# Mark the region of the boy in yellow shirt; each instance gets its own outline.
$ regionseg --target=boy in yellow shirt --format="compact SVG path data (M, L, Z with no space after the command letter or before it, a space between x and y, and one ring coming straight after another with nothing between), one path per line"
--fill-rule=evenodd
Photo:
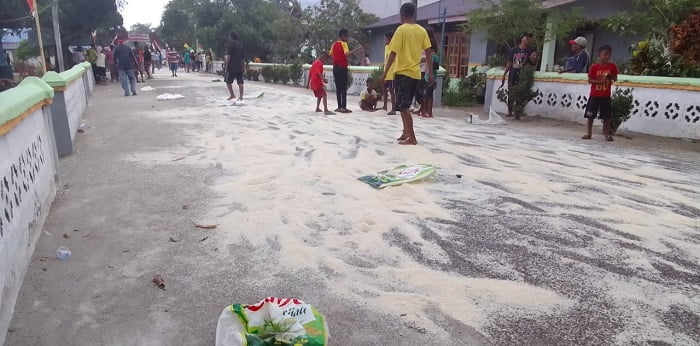
M419 65L421 61L421 52L425 51L427 61L432 61L432 55L431 44L426 30L415 22L416 7L411 3L406 3L401 6L400 15L402 24L396 31L391 41L389 48L391 52L381 81L386 81L388 71L395 71L394 83L396 96L396 110L400 111L403 123L403 133L398 140L401 145L417 145L410 108L418 88L421 78L421 71ZM425 73L428 78L428 85L435 81L432 73L432 64L427 64Z
M395 104L396 97L394 89L394 71L388 71L386 79L384 83L383 94L384 103L383 110L387 111L388 96L391 95L391 100L392 106L391 111L386 114L391 115L396 115ZM391 52L389 48L394 32L392 31L385 34L385 48L384 63L385 69Z

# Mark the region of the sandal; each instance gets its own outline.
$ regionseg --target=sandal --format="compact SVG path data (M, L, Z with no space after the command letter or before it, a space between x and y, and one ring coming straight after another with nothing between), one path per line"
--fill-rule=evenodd
M584 135L583 137L582 135L582 139L587 140L589 140L593 137L589 135Z

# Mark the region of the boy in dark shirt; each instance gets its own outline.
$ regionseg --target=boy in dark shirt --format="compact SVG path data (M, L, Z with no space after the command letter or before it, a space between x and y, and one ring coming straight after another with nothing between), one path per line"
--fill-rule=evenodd
M507 58L507 62L501 84L501 88L504 86L506 75L508 75L508 86L509 92L516 85L519 83L521 69L527 65L536 65L538 57L538 54L532 49L529 46L533 34L529 33L525 33L520 36L519 45L511 50ZM513 113L514 97L508 97L508 117L512 117Z
M244 52L242 44L238 39L238 35L234 32L230 32L230 42L226 56L226 72L225 81L230 94L229 100L236 98L232 85L235 79L239 88L239 100L243 101L244 83L243 77L244 67Z
M599 114L604 126L603 131L607 141L613 141L613 137L611 131L610 121L612 116L611 95L611 88L614 81L617 81L618 71L616 64L610 62L612 47L608 45L603 45L598 50L599 62L591 66L588 76L588 80L591 85L591 90L584 117L588 119L587 128L587 134L581 138L587 140L592 139L592 126L595 119Z

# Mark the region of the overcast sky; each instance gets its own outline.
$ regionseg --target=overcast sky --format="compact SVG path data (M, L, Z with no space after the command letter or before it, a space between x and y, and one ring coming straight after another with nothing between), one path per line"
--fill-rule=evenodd
M149 23L154 27L158 26L160 23L161 16L164 9L169 0L129 0L127 5L123 11L122 14L124 18L124 25L127 29L136 23Z
M149 23L154 27L159 26L162 13L169 0L129 0L122 14L124 18L124 26L128 29L132 25L136 23ZM380 17L396 14L401 3L409 0L385 0L381 1L373 0L361 0L361 4L365 10L374 14ZM300 0L303 7L309 6L319 2L319 0ZM437 0L419 0L419 5L422 5L433 2Z

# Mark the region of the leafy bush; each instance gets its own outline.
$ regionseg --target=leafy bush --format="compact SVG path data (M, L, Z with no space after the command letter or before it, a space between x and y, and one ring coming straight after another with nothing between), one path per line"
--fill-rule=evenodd
M246 67L245 75L245 79L249 81L252 81L252 70L251 70L247 68Z
M533 67L528 65L521 70L519 77L519 83L507 90L501 89L497 90L497 96L498 100L507 104L512 100L513 110L513 114L516 119L520 119L520 117L525 115L524 110L527 104L538 95L539 90L533 90L535 79L534 75L536 70Z
M303 75L303 69L302 65L298 62L295 63L289 66L289 70L290 78L294 86L299 86L299 82Z
M259 81L260 73L260 71L256 70L252 70L251 73L253 81Z
M447 106L452 107L468 107L474 105L475 95L463 92L458 89L451 88L447 88L447 90L443 91L442 99L442 103Z
M628 88L624 89L620 88L616 88L613 93L611 101L612 105L612 109L611 130L612 134L615 134L621 124L628 120L630 118L632 110L634 106L633 89Z
M506 62L506 57L498 53L496 53L486 58L485 64L491 67L505 66Z
M354 80L354 78L351 72L349 70L348 73L348 78L347 89L350 89L352 87Z
M261 74L263 78L266 83L270 83L274 81L273 75L275 75L274 67L270 66L263 66L261 70Z
M279 65L276 70L277 74L277 79L285 85L289 82L291 78L290 75L290 69L288 66L284 65Z
M33 57L36 57L40 55L39 48L36 46L31 46L28 40L24 40L20 42L20 43L15 53L16 57L21 61L25 61Z
M378 69L373 71L370 75L370 78L374 80L375 81L375 85L374 89L376 90L379 95L383 95L384 89L384 84L383 86L380 80L384 72L384 67L382 64Z

